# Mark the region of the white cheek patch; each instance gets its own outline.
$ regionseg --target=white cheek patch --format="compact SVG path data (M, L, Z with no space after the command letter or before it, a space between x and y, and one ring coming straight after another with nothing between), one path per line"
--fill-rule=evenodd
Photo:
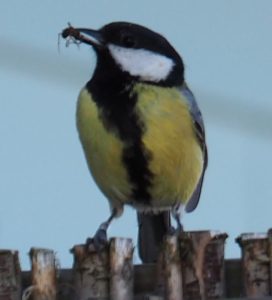
M136 49L128 48L117 46L113 44L109 44L108 48L112 56L118 65L120 66L122 70L128 72L132 76L138 76L145 81L158 82L166 79L171 72L174 66L173 60L163 55L150 51L143 49Z

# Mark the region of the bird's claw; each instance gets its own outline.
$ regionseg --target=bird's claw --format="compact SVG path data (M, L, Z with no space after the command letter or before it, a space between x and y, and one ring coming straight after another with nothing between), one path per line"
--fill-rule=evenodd
M108 219L100 225L93 238L88 238L86 242L86 246L87 250L91 251L95 251L99 254L100 253L105 249L108 244L107 234L107 230L112 220L116 215L117 214L117 210L115 209L113 209L112 213Z
M179 222L177 227L176 230L177 234L179 235L183 233L184 233L184 229L182 224Z
M107 231L103 228L100 227L96 232L94 236L95 237L89 238L86 241L86 246L87 250L93 250L97 252L98 253L102 252L106 247L108 243L107 235Z
M108 243L107 235L107 231L105 229L101 228L99 228L95 234L93 238L93 241L95 249L98 252L100 252L105 249L105 248Z
M167 232L168 235L175 235L180 236L184 231L182 224L180 224L176 227L178 228L175 228L171 226L170 227Z
M178 232L177 231L173 226L170 226L167 231L167 235L173 236L174 235Z

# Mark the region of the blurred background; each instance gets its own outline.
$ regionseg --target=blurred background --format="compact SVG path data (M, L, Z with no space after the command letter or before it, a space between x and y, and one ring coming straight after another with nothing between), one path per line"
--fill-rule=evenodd
M272 2L268 0L257 1L251 0L201 0L187 1L175 0L164 1L92 0L26 1L4 0L0 4L0 155L0 248L19 249L23 269L29 268L27 253L32 246L53 248L57 252L62 267L71 267L72 259L69 249L75 244L84 242L87 237L93 235L97 227L109 214L107 201L94 184L90 176L77 135L75 124L75 109L77 96L80 89L91 76L95 63L95 55L89 47L72 45L66 48L64 39L58 40L58 34L70 23L76 27L98 28L107 23L121 20L139 23L163 34L181 54L186 64L186 78L198 101L205 119L209 151L209 164L201 200L196 212L184 216L185 230L213 229L228 233L226 257L239 257L240 250L234 239L242 232L262 232L271 227L272 191L271 177L272 161L272 105L271 94L272 42L271 38L272 18ZM114 221L109 231L110 236L133 237L135 245L137 228L135 212L128 206L122 218Z

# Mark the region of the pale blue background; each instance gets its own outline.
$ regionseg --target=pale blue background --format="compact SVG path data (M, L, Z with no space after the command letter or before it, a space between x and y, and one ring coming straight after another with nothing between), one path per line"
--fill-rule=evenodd
M70 266L72 258L68 251L74 244L83 242L87 236L93 234L98 224L108 216L108 206L106 200L94 184L87 169L75 127L75 105L78 92L91 75L95 62L95 56L89 48L82 45L78 50L75 44L66 49L64 41L60 40L60 52L58 52L58 33L70 22L75 26L97 28L111 21L124 20L140 23L164 34L182 55L186 64L186 77L202 108L206 124L210 160L201 201L197 211L184 217L185 229L216 229L228 232L230 237L227 243L227 257L239 257L240 250L233 240L240 232L265 231L271 226L272 193L271 178L272 158L272 101L271 96L272 78L271 74L272 60L272 0L217 0L171 1L145 0L31 1L1 0L0 7L0 182L0 248L20 249L23 268L28 268L27 252L31 246L49 247L56 250L62 266ZM122 218L114 222L109 231L110 235L133 237L136 243L136 223L135 214L129 207Z

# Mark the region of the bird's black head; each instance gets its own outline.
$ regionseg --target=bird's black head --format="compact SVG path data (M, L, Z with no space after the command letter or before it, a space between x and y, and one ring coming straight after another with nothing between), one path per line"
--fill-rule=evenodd
M98 57L97 67L103 64L103 68L115 66L120 71L127 74L127 76L137 81L153 83L166 86L173 86L182 85L184 78L184 66L181 58L177 52L165 38L159 34L143 26L125 22L116 22L105 25L101 29L96 30L81 28L73 29L79 32L80 40L93 46L97 53Z

